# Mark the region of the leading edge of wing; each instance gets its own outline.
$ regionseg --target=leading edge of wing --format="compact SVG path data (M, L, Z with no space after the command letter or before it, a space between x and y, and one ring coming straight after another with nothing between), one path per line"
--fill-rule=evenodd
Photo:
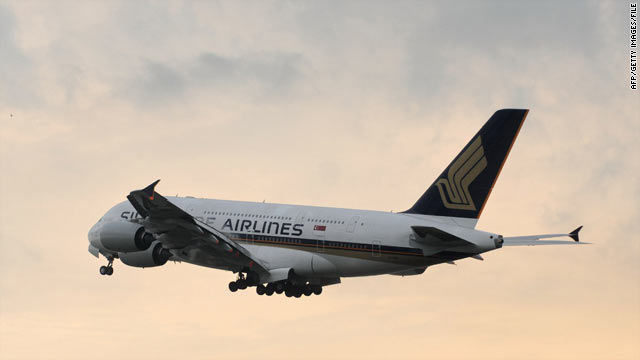
M160 180L158 180L141 190L134 190L126 197L132 205L146 221L159 223L159 227L170 226L179 226L200 235L207 233L212 236L215 240L227 246L233 252L234 250L243 255L251 262L259 266L261 270L267 271L266 267L254 258L249 251L229 238L222 232L207 224L198 220L155 191L155 187Z

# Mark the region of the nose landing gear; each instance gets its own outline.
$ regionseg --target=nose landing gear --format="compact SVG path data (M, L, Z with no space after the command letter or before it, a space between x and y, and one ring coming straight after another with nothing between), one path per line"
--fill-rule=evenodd
M115 260L111 257L107 259L109 260L109 261L107 266L101 266L99 270L100 274L103 275L111 276L113 273L113 260Z

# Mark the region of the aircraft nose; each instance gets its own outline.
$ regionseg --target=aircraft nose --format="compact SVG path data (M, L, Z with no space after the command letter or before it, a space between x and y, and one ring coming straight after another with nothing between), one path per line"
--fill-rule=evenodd
M100 246L99 241L100 239L99 234L100 222L98 222L92 226L88 233L88 239L91 245L95 247L99 247Z

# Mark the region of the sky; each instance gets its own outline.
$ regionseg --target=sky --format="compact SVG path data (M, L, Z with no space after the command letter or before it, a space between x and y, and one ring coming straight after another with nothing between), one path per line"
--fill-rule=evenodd
M48 1L0 1L0 359L176 359L389 359L640 359L640 144L639 94L629 89L629 2L537 1L246 1L242 2ZM229 293L230 273L183 264L144 269L130 268L116 261L113 277L99 276L98 267L106 263L88 254L87 230L109 209L132 191L162 178L156 189L160 194L393 211L408 209L496 109L502 108L526 108L531 110L476 228L507 236L567 232L583 224L581 239L593 245L505 248L485 254L483 262L472 259L431 267L421 276L348 278L312 298L259 297L252 291Z

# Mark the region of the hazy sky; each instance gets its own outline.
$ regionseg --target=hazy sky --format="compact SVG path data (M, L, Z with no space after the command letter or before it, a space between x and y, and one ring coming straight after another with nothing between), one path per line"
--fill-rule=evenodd
M7 359L176 359L334 358L341 359L640 359L640 144L639 94L629 89L629 2L612 2L475 2L317 1L276 2L6 1L0 3L0 358ZM106 262L87 253L87 230L112 206L132 191L162 178L157 190L162 194L398 211L408 209L495 110L508 107L532 109L478 224L479 229L510 235L569 231L583 224L582 237L590 246L506 248L486 254L484 262L470 259L430 268L421 276L353 278L325 289L323 296L297 299L257 296L253 290L232 294L226 288L233 274L184 264L141 270L116 263L114 277L99 276L98 268Z

